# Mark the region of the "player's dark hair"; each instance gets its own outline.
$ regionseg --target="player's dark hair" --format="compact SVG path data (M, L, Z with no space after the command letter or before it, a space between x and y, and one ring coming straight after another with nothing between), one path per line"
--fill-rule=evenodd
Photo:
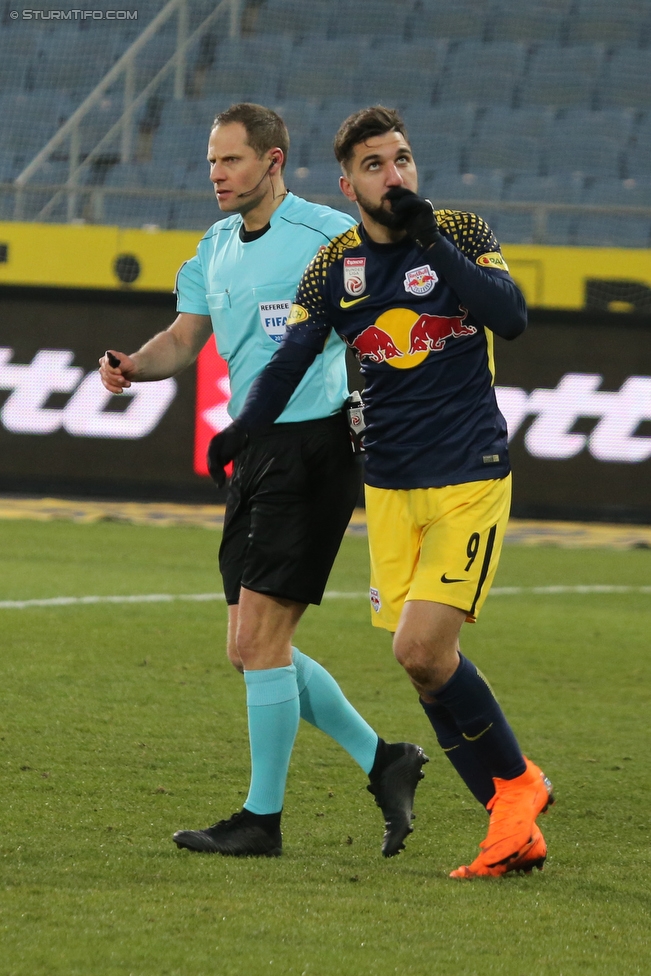
M247 142L260 158L270 149L277 147L283 151L284 159L281 170L285 169L290 143L289 134L285 123L277 113L270 109L254 103L236 103L223 112L218 114L213 123L213 127L235 123L240 123L244 128L247 134Z
M379 105L362 109L349 116L340 126L335 136L334 143L334 151L337 161L345 167L352 157L355 146L370 138L394 131L399 132L407 141L407 132L404 123L396 110Z

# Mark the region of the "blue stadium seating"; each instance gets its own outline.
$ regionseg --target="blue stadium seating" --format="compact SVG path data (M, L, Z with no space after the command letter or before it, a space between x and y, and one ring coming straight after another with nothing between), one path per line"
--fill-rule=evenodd
M189 229L203 231L207 230L212 224L225 217L218 208L216 201L206 197L206 199L177 200L173 202L170 213L170 225L179 229Z
M255 21L256 34L268 34L325 35L328 31L333 18L333 4L327 0L310 0L309 4L302 0L266 0L257 14Z
M600 246L649 248L651 236L651 218L598 214L585 214L578 217L573 243L580 246Z
M612 179L597 179L591 182L584 192L583 202L597 205L604 204L627 207L644 207L651 208L651 176L637 179L629 178L624 180Z
M250 100L275 106L286 119L292 136L287 179L297 192L337 198L338 168L333 158L332 139L341 121L358 107L379 102L397 107L405 118L423 187L440 199L475 200L489 205L498 237L508 242L540 240L540 214L498 209L500 201L651 207L651 0L364 0L264 0L244 7L245 34L239 41L228 38L225 17L188 56L187 99L173 100L171 77L157 93L161 110L137 111L133 147L144 158L151 137L151 162L84 171L83 182L101 182L105 172L107 186L134 186L205 190L211 204L205 155L210 125L215 115L235 101ZM111 30L98 21L65 27L11 22L0 30L0 115L5 122L0 159L0 181L13 179L160 9L164 0L140 0L139 20ZM648 218L548 213L544 239L556 243L647 242ZM216 206L207 218L203 201L131 201L121 196L106 202L112 218L135 226L149 222L172 226L207 226L220 214ZM122 112L122 84L118 84L80 125L81 156L95 145ZM177 18L173 18L139 55L138 85L151 78L174 52ZM34 177L34 182L60 183L68 177L67 144ZM194 26L215 9L215 0L191 0L190 17ZM0 195L0 213L13 212L12 201ZM33 197L28 212L34 216L46 200ZM107 149L118 152L119 135ZM65 220L65 206L56 213Z
M584 112L572 109L558 118L549 137L544 156L548 173L579 172L595 175L616 177L622 174L623 156L632 126L632 114L625 112Z
M505 200L525 202L560 203L578 204L581 200L585 181L583 177L518 175L505 186L504 196Z
M612 2L612 0L579 0L568 23L568 37L571 43L583 43L598 42L610 45L617 44L626 44L635 45L639 42L641 29L648 27L650 10L648 4L636 2Z
M487 26L487 31L492 40L527 42L548 41L559 42L563 39L566 22L566 11L545 9L542 5L530 5L522 3L521 0L500 0L492 11Z
M321 196L328 195L336 199L340 196L344 199L339 190L339 179L342 171L336 162L331 163L321 163L305 168L290 168L287 173L287 183L290 189L302 196L317 195Z
M462 203L466 201L471 202L490 202L499 200L502 194L503 178L499 172L472 174L445 173L441 172L436 174L434 178L427 181L423 187L423 192L431 199L435 206L443 206L450 202Z
M651 50L623 47L616 50L606 66L605 71L597 89L597 96L601 107L621 107L651 108L651 87L648 82L651 75Z
M490 7L486 4L459 2L451 3L446 0L421 0L414 5L414 9L407 18L406 27L407 36L414 39L425 38L458 40L465 39L482 39L486 29L485 25L490 13Z
M539 46L532 56L528 71L522 82L519 94L520 105L537 105L571 106L588 108L592 107L596 82L604 57L604 45L578 45L564 48L547 42Z
M511 104L515 90L524 69L526 50L525 45L509 41L486 44L475 41L460 42L451 52L440 76L436 95L437 101L473 101L480 105Z
M352 35L369 36L379 34L390 35L399 40L405 36L406 24L410 11L410 4L392 0L366 0L362 3L349 0L336 0L331 4L332 14L330 30L334 36L345 37Z

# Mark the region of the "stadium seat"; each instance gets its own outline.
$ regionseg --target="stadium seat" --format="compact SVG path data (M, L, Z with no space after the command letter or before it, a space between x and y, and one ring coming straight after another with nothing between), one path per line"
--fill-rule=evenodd
M143 165L136 163L120 163L112 167L106 177L104 185L111 187L137 188L146 186L145 171Z
M382 37L374 40L370 48L365 51L362 61L362 67L370 66L374 67L401 66L419 69L428 72L439 73L444 63L449 45L446 40L429 39L424 42L421 37L411 42L399 42L390 37ZM409 99L415 101L427 101L427 96L419 93L418 89L409 93Z
M523 3L519 0L498 0L498 4L493 10L488 22L488 33L491 40L528 42L547 41L559 42L562 38L566 21L566 13L562 10L546 9L542 6Z
M640 108L651 108L651 87L648 82L651 75L651 50L623 47L616 50L606 66L603 76L598 85L597 96L601 107L622 106Z
M451 203L457 209L461 208L466 202L490 202L499 200L502 194L503 178L500 173L493 173L464 174L439 172L423 186L423 191L436 207L446 206Z
M632 114L614 111L592 112L571 109L557 120L546 146L544 155L547 171L551 174L555 172L581 172L593 175L617 177L621 174L622 161L632 124Z
M535 217L532 211L523 212L513 211L501 211L490 215L488 222L500 244L516 243L521 244L530 244L536 242L535 225Z
M406 36L410 39L418 40L427 37L438 39L446 38L451 40L474 39L480 40L484 37L486 21L490 11L488 5L479 6L471 3L451 3L446 0L417 0L413 11L409 16L406 23Z
M651 172L651 113L647 113L642 119L639 127L634 129L630 147L627 151L624 162L626 177L647 177Z
M477 124L477 134L481 139L495 135L507 137L518 135L544 140L548 138L553 126L555 114L553 109L538 107L534 107L519 109L512 109L504 106L496 105L482 110L479 114Z
M301 196L307 197L318 196L331 196L337 203L339 198L344 199L339 188L339 178L341 174L341 170L337 162L323 163L308 167L288 168L286 175L286 182L289 189Z
M195 124L175 127L167 127L161 126L154 135L152 145L152 158L156 159L162 156L180 161L187 165L197 165L206 159L209 132L207 126Z
M410 10L410 5L399 0L366 0L362 3L352 3L348 0L337 0L332 4L333 16L329 27L333 36L342 37L353 35L371 36L376 35L389 35L401 41L405 35L406 24Z
M458 135L449 135L443 138L435 132L424 130L416 130L411 138L411 145L421 181L427 182L438 172L459 174L462 160L463 139Z
M578 246L594 246L647 248L650 242L651 230L651 218L618 215L596 214L586 214L580 216L577 222L575 242Z
M290 59L291 42L288 38L277 36L270 47L269 39L256 37L220 44L216 52L214 63L206 73L203 81L201 94L204 99L213 95L222 95L226 93L236 93L250 97L254 92L267 91L267 98L276 98L281 71Z
M313 43L295 51L294 57L283 66L279 96L280 100L301 98L320 99L342 99L351 98L356 91L358 70L357 57L349 53L350 49L331 42L325 42L317 48Z
M213 224L228 215L222 214L218 207L215 199L206 195L206 199L178 199L173 202L169 219L169 227L176 229L187 229L205 231Z
M584 192L583 201L590 204L630 207L642 207L651 208L651 177L647 176L646 178L628 178L624 180L614 179L597 179L591 182Z
M463 103L447 104L434 107L426 103L416 101L405 104L401 115L407 127L409 137L413 146L427 141L429 147L437 139L442 145L449 137L463 141L469 138L475 121L476 107L474 103Z
M575 234L577 219L576 215L572 213L560 212L551 211L547 213L542 226L538 242L549 245L562 246L572 246L576 243L575 238Z
M583 43L598 42L608 44L637 44L640 38L640 32L649 20L648 3L645 15L641 4L630 4L625 1L614 3L610 0L580 0L568 21L568 36L570 43Z
M504 200L525 202L572 203L580 203L584 182L583 177L519 175L505 185Z
M362 101L371 104L387 104L394 105L409 99L416 93L425 100L431 99L437 75L435 71L412 66L409 62L392 61L384 63L378 59L375 51L367 52L367 58L362 63L355 84L355 89Z
M464 168L470 172L485 169L498 169L511 173L525 172L538 173L540 166L541 154L540 141L533 137L513 134L509 135L502 134L496 135L486 133L480 137L476 137L468 144L463 163Z
M480 105L501 104L511 104L515 87L519 80L524 68L526 50L524 45L512 42L481 43L474 41L459 42L455 50L451 52L440 77L436 92L436 99L441 102L457 101L468 102L473 101Z
M150 224L165 228L170 227L170 219L171 201L167 198L150 197L122 196L105 194L103 201L103 222L109 224L118 224L124 226L140 227Z
M597 78L604 56L604 48L600 45L587 45L564 47L545 42L535 51L528 71L522 82L519 94L519 102L522 106L535 105L573 106L591 108Z
M330 0L310 0L309 4L302 0L266 0L260 8L255 20L255 28L256 34L265 35L269 34L324 35L328 32L333 16L333 6Z

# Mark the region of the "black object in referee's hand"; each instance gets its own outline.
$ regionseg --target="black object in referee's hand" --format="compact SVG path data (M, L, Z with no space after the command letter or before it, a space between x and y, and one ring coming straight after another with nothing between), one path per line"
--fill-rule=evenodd
M429 200L422 197L402 186L390 188L385 195L391 206L391 210L398 220L398 228L404 230L409 238L414 239L421 247L428 248L439 240L441 236L432 205Z
M207 454L207 465L211 478L219 488L224 487L226 480L225 467L238 456L246 446L249 437L248 432L235 420L234 422L213 437L209 444Z

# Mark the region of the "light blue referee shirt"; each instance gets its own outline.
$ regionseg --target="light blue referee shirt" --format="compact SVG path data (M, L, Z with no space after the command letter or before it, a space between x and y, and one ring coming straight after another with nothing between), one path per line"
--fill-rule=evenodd
M356 222L348 215L307 201L289 193L271 217L269 230L255 241L242 242L239 233L243 218L238 214L214 224L199 243L196 255L180 267L176 282L177 308L179 312L210 315L219 353L228 363L231 397L228 410L235 419L241 410L251 384L272 357L285 332L287 317L303 272L318 250ZM339 411L348 394L345 360L345 344L333 330L324 349L307 372L277 422L298 422L326 417Z

